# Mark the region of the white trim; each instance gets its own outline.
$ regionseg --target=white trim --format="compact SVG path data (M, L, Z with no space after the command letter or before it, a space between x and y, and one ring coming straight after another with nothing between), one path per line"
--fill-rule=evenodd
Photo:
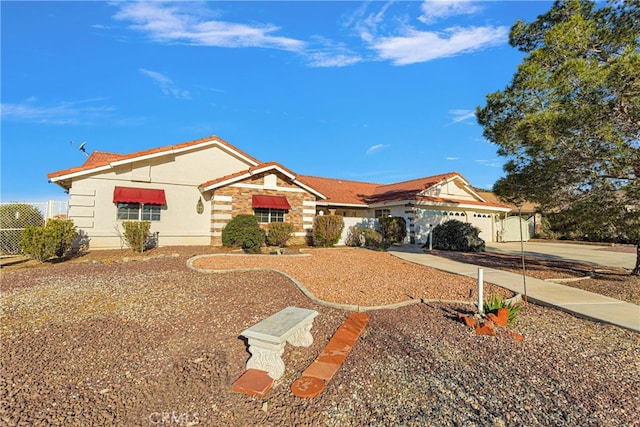
M303 222L312 222L314 221L314 217L308 217L304 216L303 218Z
M303 206L308 206L315 207L316 205L316 201L311 201L303 200Z
M213 213L212 218L212 219L217 220L221 220L228 219L228 220L232 219L232 215L230 214L217 213Z
M234 183L236 184L230 184L229 187L238 188L256 189L263 190L268 190L273 191L275 190L285 192L290 192L303 193L308 192L300 188L282 187L268 188L262 185L256 184Z
M206 187L202 187L202 191L208 191L216 189L233 183L239 180L242 180L250 177L251 175L248 173L244 173L244 174L234 178L230 178L224 181L219 182Z
M213 223L211 224L213 228L220 228L220 229L224 228L227 224L228 223Z
M228 205L214 204L212 208L212 210L221 210L219 211L228 210L232 210L232 205Z
M316 206L335 206L339 208L342 207L358 207L369 208L370 206L371 205L361 204L340 203L335 203L319 201L316 201Z
M287 177L291 179L292 183L300 187L306 191L326 200L326 196L306 185L296 180L296 176L288 172L281 167L276 165L269 165L258 169L250 170L243 174L220 182L215 183L205 187L201 187L201 191L208 191L225 186L233 184L253 176L267 171L274 170L278 171ZM263 185L259 186L252 184L236 184L239 185L246 185L251 187L240 187L243 188L255 188L264 189ZM290 188L287 190L279 186L277 190L288 191L297 191Z
M91 196L89 197L95 196L95 190L91 190L73 189L74 188L70 189L69 194L71 196Z
M214 195L213 197L213 201L226 202L232 202L233 198L232 196L220 195Z
M82 171L71 173L67 175L63 175L58 177L50 178L50 181L54 183L58 181L63 181L61 180L69 179L84 175L91 173L103 171L111 168L110 164L105 166L103 166L84 171Z
M316 213L315 209L303 209L302 211L303 215L306 214L315 215Z

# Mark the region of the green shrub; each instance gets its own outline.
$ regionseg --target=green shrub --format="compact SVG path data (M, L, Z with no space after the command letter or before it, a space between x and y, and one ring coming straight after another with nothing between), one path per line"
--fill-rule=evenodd
M352 226L348 229L345 241L345 245L352 247L361 247L364 242L364 238L362 234L361 227L357 224Z
M293 226L291 223L281 222L272 222L268 224L267 243L271 246L286 246L287 241L292 237L293 231Z
M371 228L359 225L354 225L349 228L345 241L345 245L353 247L359 247L363 246L368 247L379 247L382 243L382 237L379 232Z
M437 225L433 230L432 239L432 245L433 249L454 251L477 252L481 252L485 251L485 241L479 237L480 229L468 223L464 223L457 220L450 220L442 224Z
M37 227L44 226L45 222L43 215L39 210L30 204L20 203L12 203L0 206L0 253L5 254L16 254L22 251L20 243L23 236L22 232L24 228L31 226Z
M406 220L402 217L380 217L378 220L382 240L387 247L395 243L402 243L406 236Z
M324 215L322 216L316 216L314 220L313 229L313 238L315 243L324 247L330 247L335 245L340 239L344 224L343 217L340 215Z
M54 253L57 257L61 257L68 253L71 249L74 241L77 235L77 229L72 220L54 219L49 219L46 224L46 227L54 245Z
M24 254L33 259L40 262L43 262L54 256L55 251L55 246L52 239L49 238L45 227L41 226L27 226L22 232L22 238L19 243L20 246Z
M507 324L512 325L515 321L515 319L518 313L522 308L522 306L506 302L500 295L496 295L487 300L483 301L483 313L485 314L492 313L497 314L497 310L500 308L507 308L509 312Z
M244 250L250 253L259 253L261 248L265 242L265 231L260 226L257 218L252 215L236 215L225 227L222 232L222 242L225 247L240 247Z
M22 233L22 238L19 243L22 248L23 253L36 261L43 262L54 256L61 257L71 249L73 242L77 235L76 228L71 220L49 219L45 226L29 226L24 229Z
M127 245L135 252L143 252L146 247L147 241L150 235L150 221L123 221L122 224L124 231L124 238Z
M379 247L382 243L382 235L377 231L371 228L365 227L362 231L364 238L364 245L368 247Z

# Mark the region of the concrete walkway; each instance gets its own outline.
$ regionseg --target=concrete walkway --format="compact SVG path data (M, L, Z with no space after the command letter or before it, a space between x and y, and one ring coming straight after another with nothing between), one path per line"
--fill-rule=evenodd
M631 270L635 267L636 253L635 247L630 245L618 246L617 250L609 246L589 244L554 242L528 241L523 243L525 257L531 257L561 261L572 261L594 265L604 266L619 267ZM486 252L492 252L503 254L521 256L521 251L520 242L501 242L499 243L487 243L486 248Z
M555 307L579 316L612 324L635 331L640 333L640 306L590 292L538 279L526 277L527 298L530 302ZM462 263L424 253L420 246L395 246L388 251L393 255L411 262L428 266L445 271L470 277L477 279L478 269L482 267L484 274L484 281L503 287L517 293L524 294L523 279L522 275L499 270Z

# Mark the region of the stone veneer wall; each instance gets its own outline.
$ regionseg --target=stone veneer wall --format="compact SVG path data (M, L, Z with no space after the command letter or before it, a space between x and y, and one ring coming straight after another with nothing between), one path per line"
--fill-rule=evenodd
M215 190L212 196L211 221L211 246L222 246L222 230L233 217L242 214L253 215L252 195L261 195L285 196L291 206L290 210L285 213L285 221L293 225L294 236L289 240L288 245L302 245L307 243L306 233L310 233L312 218L315 214L315 196L305 191L295 184L289 182L278 175L275 189L264 188L264 173L247 179L241 182L224 187ZM260 224L266 230L268 224Z

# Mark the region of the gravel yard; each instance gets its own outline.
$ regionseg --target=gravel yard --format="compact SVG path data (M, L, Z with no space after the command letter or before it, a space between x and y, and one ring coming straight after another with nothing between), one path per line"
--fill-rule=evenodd
M277 272L248 270L253 268L274 268L296 279L317 297L332 302L371 306L416 299L472 301L473 280L408 263L383 252L347 249L313 249L305 256L218 256L199 259L195 267L211 269L249 269L231 273L202 273L185 267L188 257L209 252L211 248L161 248L142 255L123 251L95 251L74 260L50 265L21 264L1 269L0 419L3 425L45 426L256 425L443 425L488 426L527 425L637 426L640 403L640 335L617 327L581 319L559 311L530 304L508 329L524 335L524 342L514 342L501 327L496 337L480 336L454 318L473 309L469 304L433 302L414 304L401 308L370 311L371 320L339 372L316 399L303 399L293 396L288 387L316 357L349 312L316 304L309 300L290 279ZM310 348L287 347L283 357L287 371L263 399L231 392L231 385L244 371L249 354L239 332L290 304L319 311L313 327L314 344ZM511 293L493 286L485 289L485 295Z

